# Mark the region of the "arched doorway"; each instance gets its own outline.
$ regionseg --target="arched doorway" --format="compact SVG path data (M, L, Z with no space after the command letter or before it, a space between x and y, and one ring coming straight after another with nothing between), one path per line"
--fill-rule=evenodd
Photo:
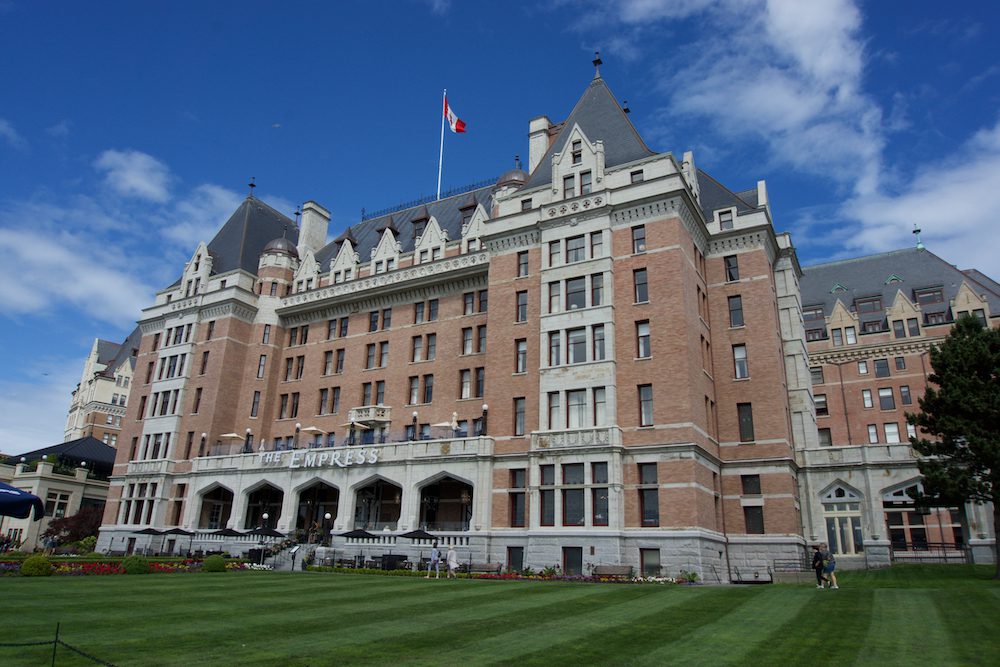
M469 531L472 515L473 486L451 477L444 477L426 486L421 490L420 511L420 528L431 531Z
M376 480L366 486L358 489L356 493L356 506L354 528L369 530L382 530L386 528L396 530L401 511L401 487L390 482L382 480Z
M219 529L227 526L230 519L234 495L233 492L223 487L218 487L203 495L201 509L199 516L198 527L204 529Z
M339 490L321 481L317 481L299 491L296 521L296 530L298 539L307 541L311 543L320 542L327 544L329 537L329 532L338 515ZM326 514L331 515L328 521Z
M283 491L269 484L265 484L248 495L247 507L244 528L251 529L261 527L274 528L281 512L283 501ZM262 517L265 513L269 516L266 520Z

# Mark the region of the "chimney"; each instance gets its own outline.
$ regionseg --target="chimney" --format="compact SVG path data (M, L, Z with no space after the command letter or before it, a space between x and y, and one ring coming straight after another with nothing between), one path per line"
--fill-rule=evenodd
M533 172L549 147L549 130L551 126L551 122L546 115L530 120L529 127L529 149L528 172L529 174Z
M326 244L326 240L330 218L330 212L314 201L307 201L303 206L297 249L300 257L304 257L306 249L310 250L314 254Z

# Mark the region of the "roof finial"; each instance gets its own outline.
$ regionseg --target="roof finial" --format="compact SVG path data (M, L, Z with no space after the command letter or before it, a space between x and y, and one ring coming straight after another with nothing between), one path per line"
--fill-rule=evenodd
M515 169L520 170L522 169L522 163L519 155L515 155L514 157Z
M623 100L623 112L626 114L630 114L630 109L627 100Z
M248 185L249 189L248 199L253 199L253 193L256 186L255 183L255 177L252 176Z
M924 244L922 243L920 235L922 230L914 223L914 228L912 232L916 237L916 246L917 250L924 250L925 248Z
M599 51L595 51L595 57L592 63L595 67L595 79L601 78L600 71L600 67L604 62L601 60Z
M294 214L295 218L295 223L297 228L300 227L301 206L297 206Z

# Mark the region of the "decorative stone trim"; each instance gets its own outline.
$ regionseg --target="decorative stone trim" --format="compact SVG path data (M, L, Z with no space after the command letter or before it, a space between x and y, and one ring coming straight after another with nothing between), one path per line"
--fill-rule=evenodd
M835 364L839 362L847 362L865 359L874 356L885 355L886 357L904 354L919 354L929 351L941 338L930 340L909 340L899 343L887 343L865 346L850 346L840 347L825 351L810 352L808 358L809 364L824 363Z

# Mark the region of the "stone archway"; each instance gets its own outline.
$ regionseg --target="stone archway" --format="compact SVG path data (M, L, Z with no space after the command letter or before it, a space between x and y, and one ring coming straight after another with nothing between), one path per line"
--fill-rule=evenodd
M419 527L429 531L469 531L472 517L473 489L472 485L449 476L445 476L421 488Z
M339 503L339 489L320 480L317 480L299 490L295 526L297 534L301 533L300 538L311 543L319 542L326 543L328 539L330 530L338 515ZM326 514L330 514L330 520L325 519Z
M262 527L267 528L274 528L281 513L284 493L281 489L267 483L248 493L247 498L247 506L244 524L244 528L253 529ZM264 514L269 515L265 521Z
M365 486L358 488L356 492L356 502L354 528L368 530L396 530L401 512L402 488L394 483L380 479L376 479Z
M198 522L198 528L205 529L219 529L227 526L231 516L234 496L233 492L224 487L219 486L202 495L201 506Z

